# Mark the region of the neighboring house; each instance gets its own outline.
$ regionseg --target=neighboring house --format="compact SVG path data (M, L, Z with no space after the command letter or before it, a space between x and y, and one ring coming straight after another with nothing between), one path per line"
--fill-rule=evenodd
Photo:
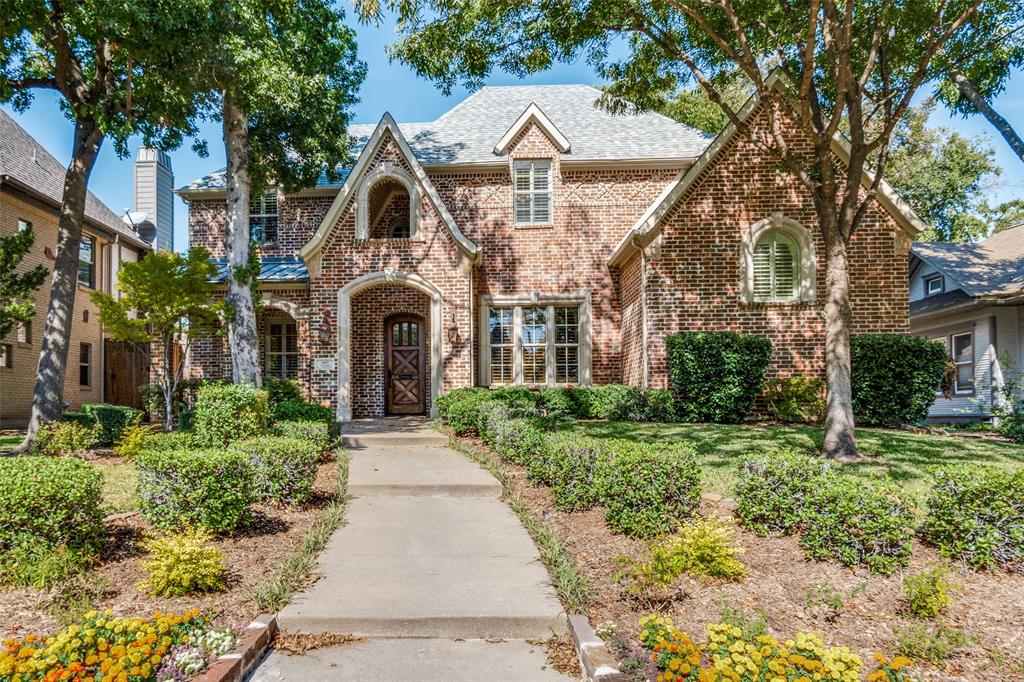
M974 244L939 243L914 243L910 259L910 308L912 333L941 341L956 364L956 378L951 397L939 395L928 413L932 421L950 421L991 418L993 406L1002 396L1001 386L1024 366L1024 227L1023 223Z
M149 247L156 230L135 231L90 192L87 197L78 271L79 289L75 300L63 398L71 410L78 410L82 403L110 402L139 405L141 385L147 381L147 370L139 356L126 345L109 341L100 324L97 309L90 300L90 290L115 291L120 263L136 261ZM57 246L58 220L66 169L5 112L0 111L0 237L31 226L36 235L33 247L22 263L25 270L40 264L52 270ZM35 294L35 319L0 340L0 426L21 426L28 422L42 337L48 307L50 286L48 278ZM152 150L139 150L143 168ZM156 164L148 164L154 175ZM165 154L162 162L170 167ZM146 216L136 214L143 223Z
M594 106L601 92L585 85L485 87L433 122L398 124L386 113L377 125L353 125L356 160L342 181L287 195L273 189L253 200L250 214L263 262L258 291L265 304L257 317L265 376L297 378L310 398L333 407L338 419L432 412L437 394L461 386L545 386L617 382L666 387L664 336L684 330L734 330L766 335L775 344L771 375L824 375L823 250L810 197L778 163L729 128L714 140L658 114L612 115ZM850 247L854 328L858 333L908 331L906 257L921 223L884 182L879 200L870 207ZM223 230L226 214L223 170L177 190L189 205L189 244L206 246L223 263ZM189 359L192 377L230 377L230 355L221 337L195 345ZM765 130L765 107L752 100L742 111L748 125ZM843 160L846 147L837 139L836 157Z

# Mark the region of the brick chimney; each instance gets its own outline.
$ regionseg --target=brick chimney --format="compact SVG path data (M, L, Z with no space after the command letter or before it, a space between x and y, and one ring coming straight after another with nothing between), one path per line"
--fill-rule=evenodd
M173 250L174 212L173 186L174 182L170 156L166 153L152 148L140 147L135 161L133 176L134 212L146 214L145 221L152 225L144 239L155 242L155 248ZM155 235L151 234L155 227Z

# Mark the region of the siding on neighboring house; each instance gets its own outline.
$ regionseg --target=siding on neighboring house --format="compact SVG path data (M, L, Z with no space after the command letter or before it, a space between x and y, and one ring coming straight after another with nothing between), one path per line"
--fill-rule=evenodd
M922 262L916 269L911 278L909 292L909 298L910 302L921 300L927 297L925 286L925 280L931 276L937 274L941 274L936 268L926 263ZM957 290L961 288L957 282L948 276L944 276L943 285L943 292L947 292Z

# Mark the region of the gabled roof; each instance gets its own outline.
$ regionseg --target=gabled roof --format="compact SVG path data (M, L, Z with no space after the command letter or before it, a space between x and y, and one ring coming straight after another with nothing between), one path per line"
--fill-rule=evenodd
M602 91L585 85L484 86L433 122L400 123L399 127L415 157L423 166L474 165L500 164L503 160L495 154L495 146L532 105L542 112L546 122L572 144L562 153L562 163L585 162L664 162L669 165L684 165L696 159L710 143L712 137L658 113L613 114L595 106ZM179 189L182 194L223 191L225 186L222 168ZM355 124L348 129L354 140L353 154L358 156L376 128L376 124Z
M648 243L660 233L662 219L710 165L737 134L736 125L730 122L705 150L692 166L680 173L670 186L645 212L617 245L608 259L608 263L613 266L621 262L640 243ZM902 229L912 238L927 227L911 208L883 178L877 188L876 198L890 213ZM768 86L782 92L790 89L789 80L781 69L774 69L765 81ZM832 150L844 163L848 163L850 156L850 145L838 131L832 141ZM754 112L760 103L760 95L755 92L737 113L739 120L745 122ZM874 178L866 169L862 177L863 186L870 186Z
M5 111L0 110L0 182L16 185L20 189L59 209L62 201L66 168L62 165ZM93 227L127 239L137 246L146 246L126 223L90 191L86 195L85 218Z
M980 242L971 244L931 242L920 242L912 244L911 251L914 256L934 267L945 276L953 280L971 297L1001 297L1018 296L1024 294L1024 223L999 232Z
M412 152L398 125L390 114L386 112L374 131L369 137L361 153L311 239L300 249L299 254L307 262L320 250L341 213L349 201L377 147L383 140L385 133L389 133L395 141L401 153L412 170L413 175L427 196L458 246L472 257L476 256L479 250L477 245L464 235L455 222L420 163Z
M532 102L496 144L493 151L495 155L504 155L518 135L531 123L536 124L555 144L560 153L570 152L571 143L545 114L536 103Z

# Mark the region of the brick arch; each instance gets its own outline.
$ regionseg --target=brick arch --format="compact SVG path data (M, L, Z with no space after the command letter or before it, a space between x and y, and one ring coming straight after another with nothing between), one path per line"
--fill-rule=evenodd
M386 178L394 181L403 186L408 194L409 202L410 238L415 238L419 229L420 199L417 184L413 176L399 165L389 161L383 161L366 174L361 180L357 191L356 206L356 239L369 239L371 230L369 204L369 196L371 191L378 182Z
M400 284L420 291L430 296L429 347L430 372L429 377L429 408L431 417L436 417L436 399L443 386L442 327L442 292L435 284L414 273L388 270L367 273L354 279L338 291L338 396L336 418L344 424L352 421L351 361L352 357L352 298L359 293L380 284Z

